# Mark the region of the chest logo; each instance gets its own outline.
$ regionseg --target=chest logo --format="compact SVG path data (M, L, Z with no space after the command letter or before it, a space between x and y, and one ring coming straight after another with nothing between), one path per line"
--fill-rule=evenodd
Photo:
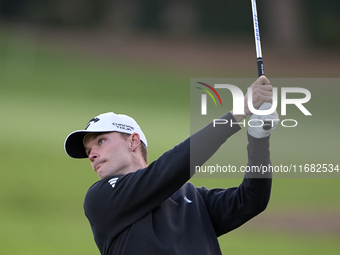
M115 178L113 178L108 181L108 182L112 187L113 188L114 188L116 183L118 179L117 177Z

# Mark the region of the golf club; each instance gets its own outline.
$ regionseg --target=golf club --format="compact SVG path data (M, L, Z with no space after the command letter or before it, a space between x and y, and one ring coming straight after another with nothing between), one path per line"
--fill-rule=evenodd
M253 17L254 33L256 50L257 60L258 77L264 75L264 71L262 55L262 51L260 38L259 25L258 20L257 9L256 0L251 0L252 10ZM263 127L264 130L268 130L271 129L271 123L269 122L264 122ZM270 104L265 102L264 104Z

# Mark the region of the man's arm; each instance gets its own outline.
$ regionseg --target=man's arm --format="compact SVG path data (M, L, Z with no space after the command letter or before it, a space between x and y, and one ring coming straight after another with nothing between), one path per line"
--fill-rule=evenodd
M242 182L238 187L226 189L213 189L209 190L204 188L197 189L202 196L205 202L217 235L219 236L228 232L240 226L264 210L268 204L271 190L272 176L270 172L264 174L261 172L254 172L246 173ZM247 148L248 156L248 169L261 169L263 165L267 167L271 165L270 159L269 142L270 134L275 127L268 131L264 131L261 127L250 127L247 134L248 138L248 144ZM264 102L271 102L272 98L272 87L269 81L266 77L262 76L251 85L253 89L253 104L254 108L260 108ZM244 100L245 108L245 115L251 114L249 110L247 99L248 95L247 93ZM246 116L242 115L234 115L235 121L240 121ZM267 116L255 116L261 118ZM276 119L276 112L273 114ZM256 135L257 138L249 134Z
M264 175L261 173L246 173L244 178L239 187L224 189L213 189L209 190L203 187L197 189L202 196L205 202L216 232L217 236L224 234L240 226L261 212L265 209L269 201L271 189L271 173L267 173ZM248 152L248 165L251 169L252 166L270 165L269 142L269 136L264 138L258 139L248 135L248 144L247 148Z

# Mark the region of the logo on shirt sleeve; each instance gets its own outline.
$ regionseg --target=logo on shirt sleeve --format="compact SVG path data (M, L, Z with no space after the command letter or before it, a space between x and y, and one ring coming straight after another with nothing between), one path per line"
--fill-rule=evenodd
M113 178L108 181L108 182L112 187L113 188L114 188L118 179L118 177L114 178Z
M191 199L190 201L185 195L184 199L188 204L192 203Z

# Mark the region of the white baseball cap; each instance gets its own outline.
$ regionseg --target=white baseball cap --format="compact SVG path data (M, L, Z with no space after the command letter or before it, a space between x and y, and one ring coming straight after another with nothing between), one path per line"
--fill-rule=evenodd
M88 133L103 132L117 132L131 134L135 133L139 134L141 140L147 148L147 141L145 136L140 127L134 119L126 115L120 114L116 114L112 112L101 114L91 119L84 130L78 130L73 132L69 134L65 141L64 146L65 151L70 157L75 158L86 158L88 157L85 151L83 142L84 138Z

